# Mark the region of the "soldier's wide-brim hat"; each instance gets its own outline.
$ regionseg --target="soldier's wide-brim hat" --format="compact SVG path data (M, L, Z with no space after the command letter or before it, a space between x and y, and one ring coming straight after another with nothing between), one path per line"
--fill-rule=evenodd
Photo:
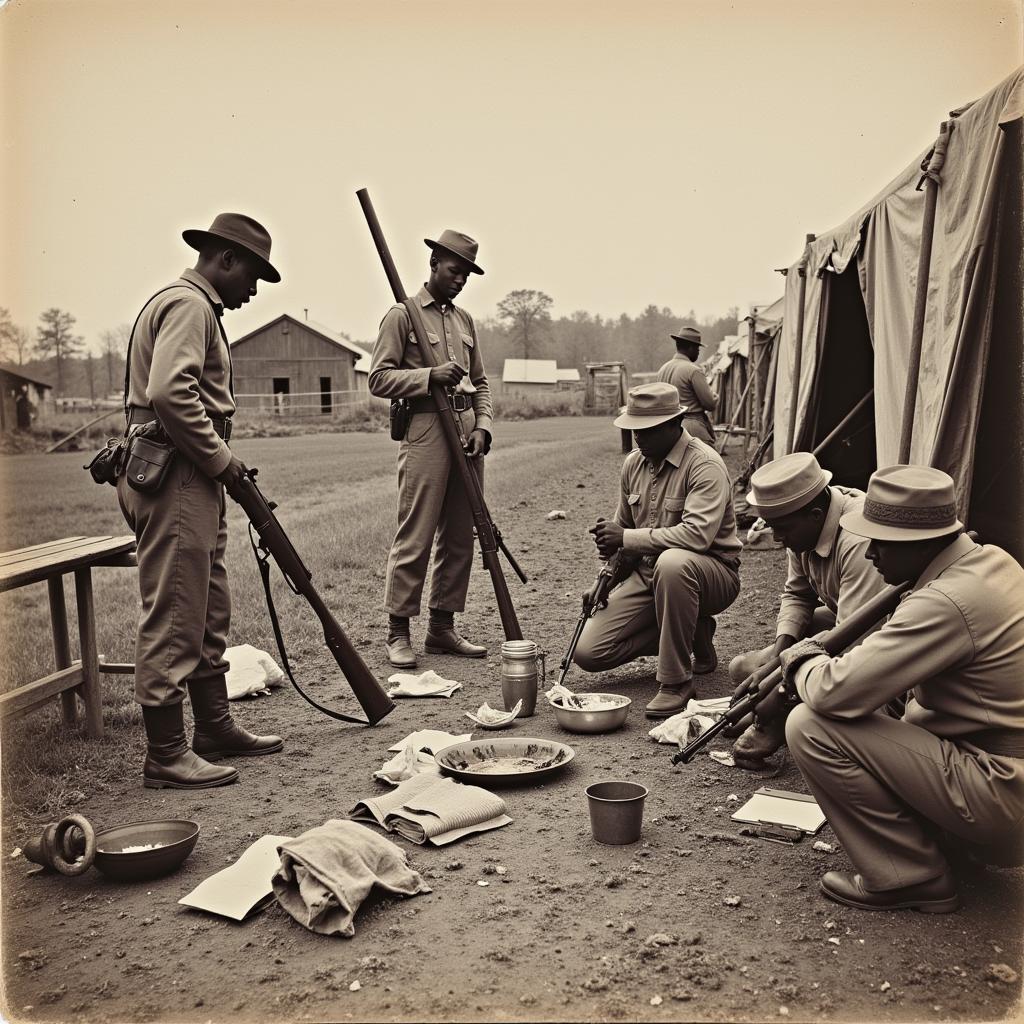
M445 229L436 240L425 238L424 243L432 249L441 249L454 255L468 264L471 272L482 276L484 272L477 264L478 245L477 241L464 233L449 229Z
M870 478L863 508L845 514L840 520L841 527L856 535L883 541L911 541L932 539L963 530L963 525L957 517L954 480L946 473L928 466L893 465L876 471Z
M631 430L641 430L656 426L667 421L683 416L687 410L681 405L678 390L673 384L662 382L654 382L632 387L628 392L626 410L614 420L614 427Z
M701 335L697 329L690 327L683 327L675 334L669 336L674 340L680 342L688 342L699 346L703 346Z
M280 274L270 262L271 236L263 226L253 219L245 215L234 213L223 213L217 215L208 230L190 229L183 231L182 238L192 249L201 250L211 237L240 246L256 257L260 265L259 277L275 284L281 280Z
M746 496L747 503L757 515L767 520L781 518L804 507L826 487L831 479L832 473L822 468L813 454L808 452L794 452L781 457L758 468L750 478L750 490Z

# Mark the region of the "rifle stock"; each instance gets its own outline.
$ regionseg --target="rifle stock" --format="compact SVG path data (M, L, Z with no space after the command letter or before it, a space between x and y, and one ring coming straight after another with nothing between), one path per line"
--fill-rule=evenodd
M312 575L305 565L273 512L274 505L267 501L254 480L257 471L253 469L230 495L245 511L266 553L273 556L291 589L305 598L321 623L327 645L368 719L367 724L375 724L388 715L396 706L355 649L341 626L326 606L312 582ZM324 707L304 693L292 677L271 598L268 583L269 570L257 551L276 637L290 679L301 696L324 713L341 720L355 722L359 720Z
M523 583L527 578L504 544L485 503L478 475L464 448L465 439L461 435L461 423L451 404L447 391L441 385L432 385L430 389L454 463L461 477L469 502L484 565L490 575L506 640L523 639L522 633L498 556L500 548ZM406 294L392 258L367 190L362 188L356 193L396 302L405 304L421 353L428 364L437 365L432 347L428 341L420 312Z
M908 582L900 585L888 587L856 612L821 637L822 644L829 655L833 657L841 653L874 627L880 620L892 614L902 597L914 585ZM771 674L762 680L757 689L731 706L711 727L675 754L672 759L672 764L689 763L696 754L726 728L740 721L755 708L774 689L783 681L783 675L779 659L775 657Z

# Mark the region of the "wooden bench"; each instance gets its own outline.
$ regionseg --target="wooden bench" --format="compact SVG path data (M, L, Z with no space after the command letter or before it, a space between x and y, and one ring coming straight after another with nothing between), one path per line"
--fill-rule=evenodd
M43 581L47 582L56 672L0 696L0 718L31 711L59 695L65 723L73 723L77 720L76 691L84 702L87 733L92 738L101 737L103 730L99 672L134 672L134 665L99 664L97 648L91 571L96 566L136 566L134 536L111 537L72 537L0 554L0 593ZM62 576L74 572L81 656L80 660L72 662Z

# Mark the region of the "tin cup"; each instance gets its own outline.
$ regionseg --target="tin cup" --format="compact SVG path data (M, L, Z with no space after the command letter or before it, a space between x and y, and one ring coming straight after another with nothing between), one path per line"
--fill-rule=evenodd
M644 802L649 790L640 784L623 781L609 781L593 784L586 789L593 837L597 842L607 845L627 845L638 841L641 834Z
M519 717L529 717L534 714L539 686L544 680L546 669L544 652L539 650L535 642L527 640L512 640L503 643L501 649L501 691L505 710L511 711L519 700L523 701Z

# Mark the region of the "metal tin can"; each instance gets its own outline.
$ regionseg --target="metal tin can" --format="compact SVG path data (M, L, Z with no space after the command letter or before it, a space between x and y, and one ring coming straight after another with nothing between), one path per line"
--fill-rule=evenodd
M512 640L503 643L501 649L501 690L505 709L511 711L518 701L523 700L519 717L529 717L534 714L539 686L544 680L546 673L545 653L539 650L535 642L527 640Z

